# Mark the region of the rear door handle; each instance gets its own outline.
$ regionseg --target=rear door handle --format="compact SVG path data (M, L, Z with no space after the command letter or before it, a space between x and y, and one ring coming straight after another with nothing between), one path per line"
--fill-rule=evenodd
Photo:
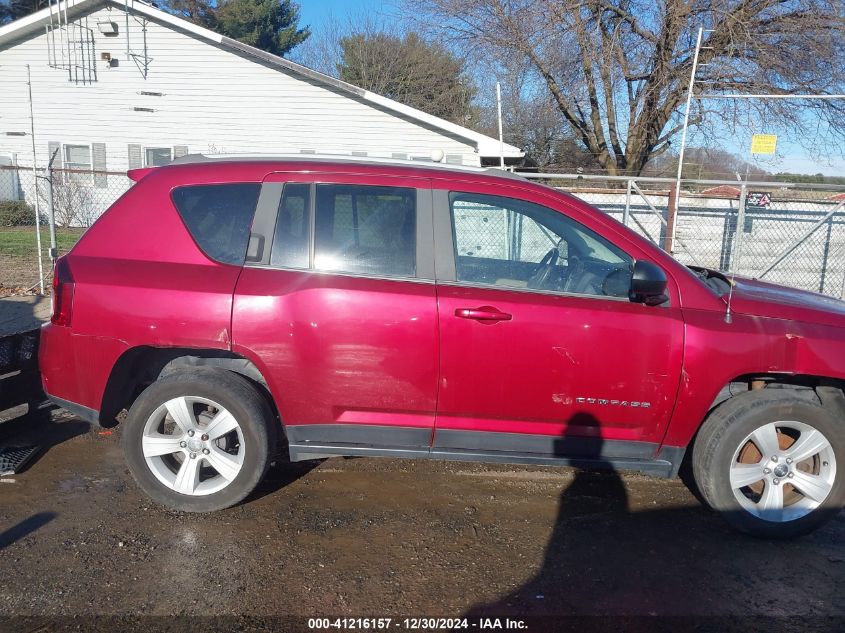
M512 315L501 311L494 307L490 306L482 306L478 308L457 308L455 311L455 316L461 318L485 321L508 321L512 319Z

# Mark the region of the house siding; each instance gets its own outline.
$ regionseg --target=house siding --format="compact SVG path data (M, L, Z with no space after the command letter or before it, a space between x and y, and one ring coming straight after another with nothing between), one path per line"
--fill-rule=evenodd
M321 153L367 152L369 156L388 157L396 153L428 157L436 149L465 164L479 165L479 156L472 142L382 109L358 97L257 60L146 17L147 54L151 58L146 79L132 58L127 58L124 12L116 7L103 5L79 18L93 30L97 81L87 85L68 82L68 71L49 67L47 37L43 32L0 49L0 156L15 156L19 165L32 164L27 69L30 65L39 167L46 164L51 143L84 144L96 149L96 164L114 172L128 169L134 145L146 147L177 147L179 153L251 153L284 154L311 150ZM131 51L141 53L144 35L139 13L128 20ZM97 30L99 20L118 23L119 36L107 37ZM115 68L99 58L106 51L118 64ZM26 132L28 136L6 136L7 132Z

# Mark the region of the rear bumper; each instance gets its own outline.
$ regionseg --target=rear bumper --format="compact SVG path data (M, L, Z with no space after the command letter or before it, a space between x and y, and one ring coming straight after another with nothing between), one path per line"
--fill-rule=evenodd
M87 407L64 399L53 396L47 393L47 397L52 402L76 416L96 426L100 426L100 420L99 411Z
M38 362L43 389L46 394L76 399L72 396L77 393L76 384L76 371L72 341L69 329L64 327L57 327L49 323L42 325L38 353Z
M85 420L94 424L99 424L99 411L81 402L85 402L86 398L80 385L80 365L76 360L73 337L69 328L48 323L42 326L38 354L38 361L43 391L52 402ZM89 356L88 366L92 364Z

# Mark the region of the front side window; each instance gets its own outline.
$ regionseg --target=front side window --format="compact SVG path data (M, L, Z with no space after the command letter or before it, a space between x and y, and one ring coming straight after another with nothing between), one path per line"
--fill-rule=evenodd
M319 270L338 271L387 276L411 276L415 275L416 237L416 191L412 188L348 185L320 184L316 186L314 267Z
M91 147L88 145L64 145L64 168L72 171L67 173L68 179L74 181L82 183L92 183L92 173Z
M170 147L162 147L158 148L145 148L145 167L155 167L169 164L172 160L172 151Z
M626 297L630 285L632 258L599 235L557 211L525 201L505 197L458 193L451 193L450 202L455 245L457 280L461 282L515 288L522 288L598 296Z
M198 185L179 187L172 192L172 199L182 219L196 242L206 255L212 259L221 263L240 265L244 263L249 235L260 191L260 184L250 183L234 183L230 184Z

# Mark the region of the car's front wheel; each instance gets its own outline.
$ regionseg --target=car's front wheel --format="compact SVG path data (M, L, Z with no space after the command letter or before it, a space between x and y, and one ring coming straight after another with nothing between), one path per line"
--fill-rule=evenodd
M811 531L840 511L845 503L845 424L835 418L815 400L814 394L802 395L787 389L763 389L736 396L715 410L701 428L694 447L692 464L695 480L704 499L737 529L759 537L788 538Z
M263 397L249 381L233 373L217 370L194 370L161 378L144 390L131 407L122 432L123 451L129 468L140 487L155 501L177 510L195 512L210 512L235 505L248 496L266 473L274 443L274 419Z

